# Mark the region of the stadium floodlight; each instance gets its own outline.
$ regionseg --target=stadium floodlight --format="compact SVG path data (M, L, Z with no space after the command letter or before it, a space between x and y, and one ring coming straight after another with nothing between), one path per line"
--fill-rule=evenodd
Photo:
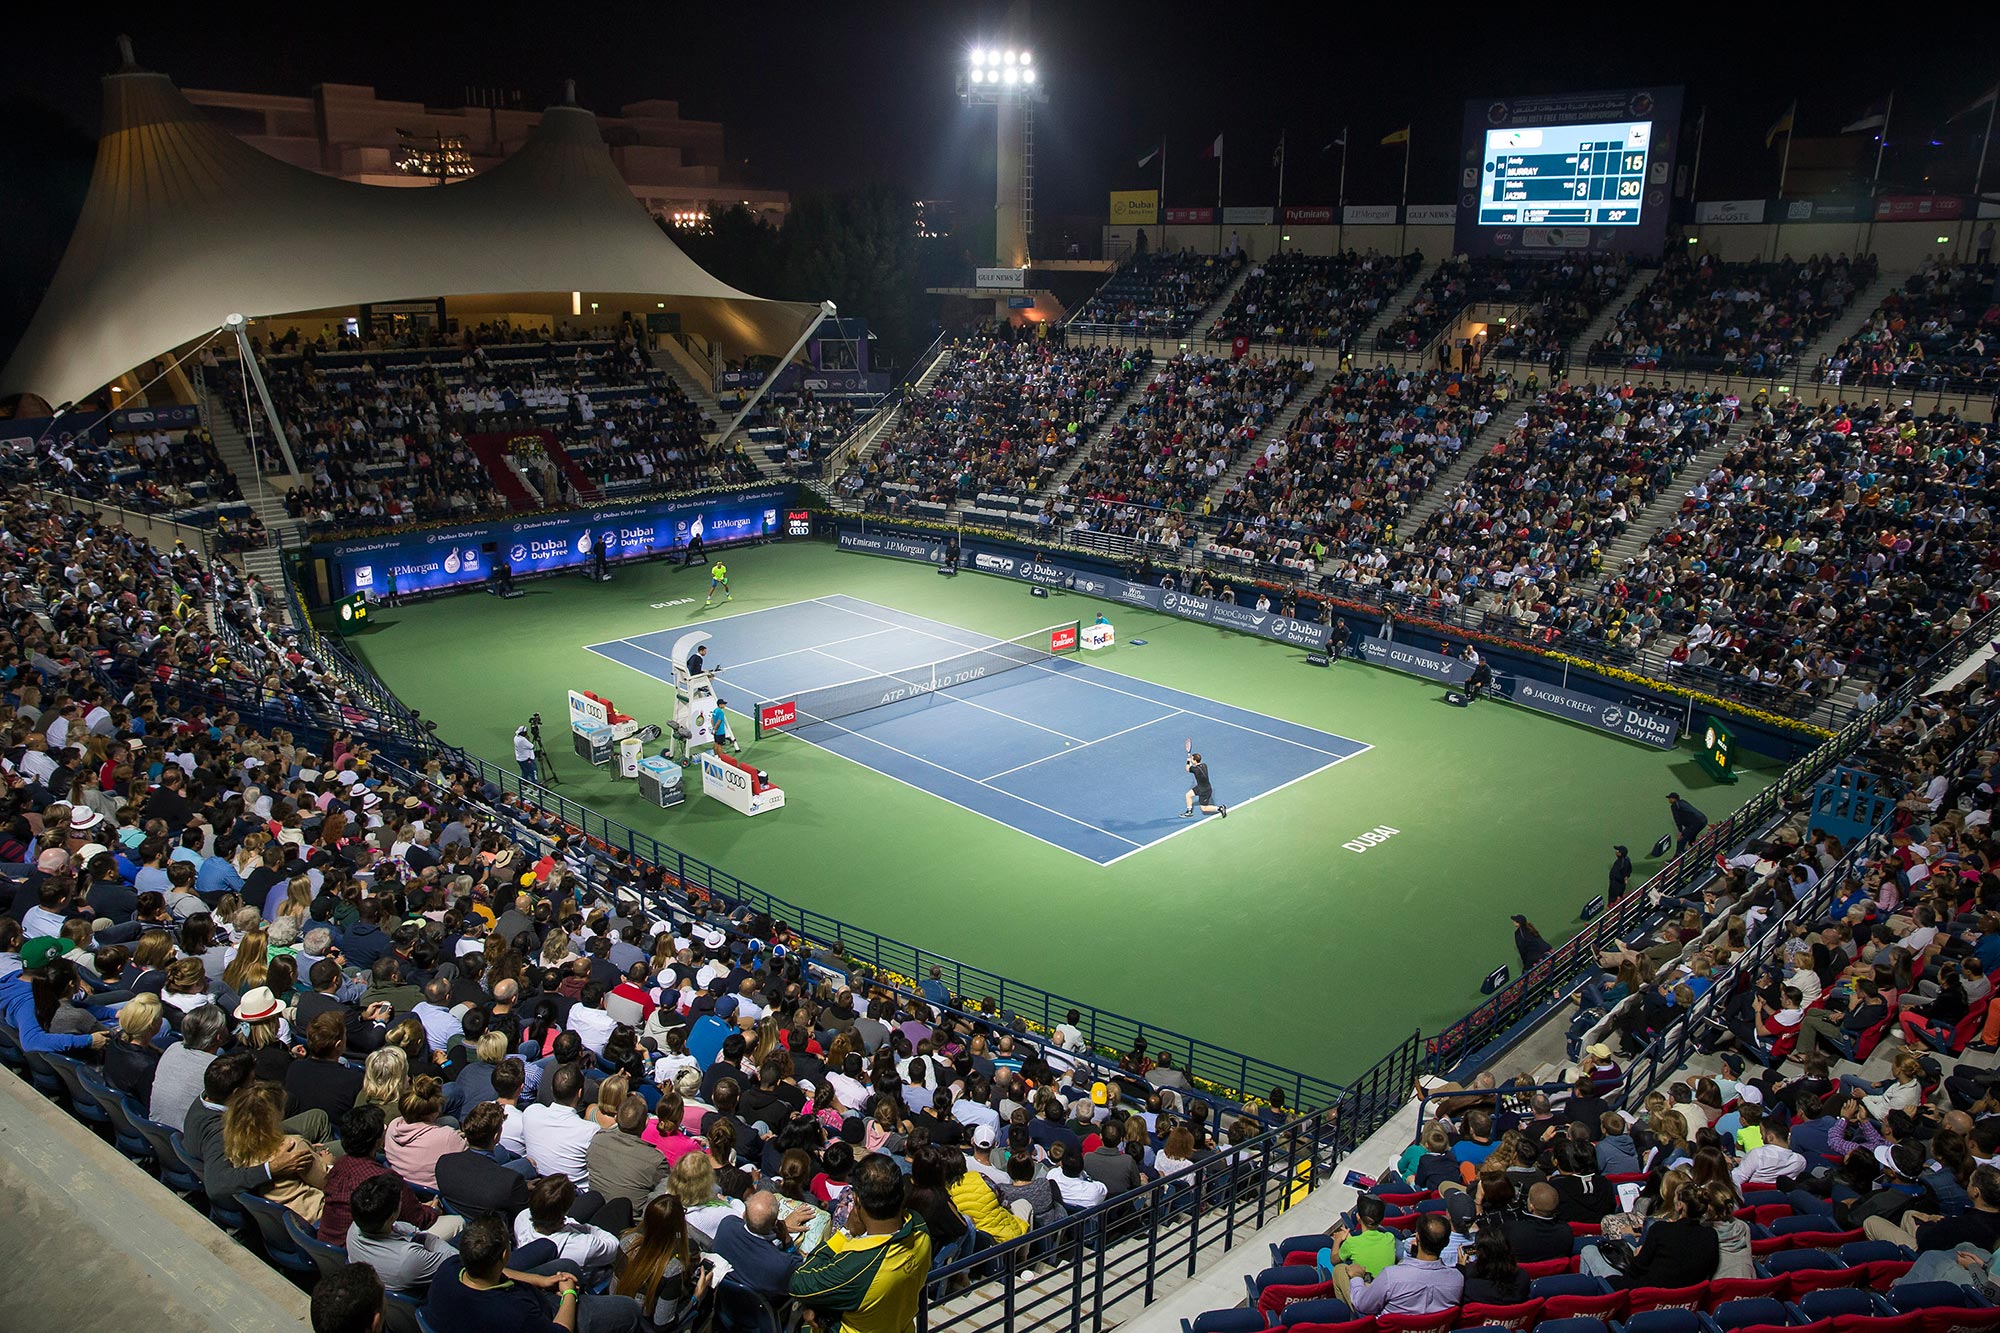
M975 67L970 71L969 78L971 83L976 84L984 83L985 72L982 68Z
M1021 78L1024 83L1033 84L1036 78L1036 72L1031 68L1021 70Z
M1005 69L1003 78L1005 83L1010 85L1018 83L1019 78L1019 73L1017 69L1010 67Z
M1004 52L1003 59L1004 64L1011 66L1016 64L1018 57L1018 53L1010 49Z
M1024 67L1032 64L1032 56L1030 52L1024 51L1020 53L1019 62Z
M970 64L976 68L983 65L986 60L986 53L982 48L974 47L970 53Z

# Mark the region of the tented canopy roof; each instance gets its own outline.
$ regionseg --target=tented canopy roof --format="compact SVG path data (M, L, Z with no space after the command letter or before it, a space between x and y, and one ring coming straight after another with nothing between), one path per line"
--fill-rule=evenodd
M563 293L642 293L681 311L684 329L720 340L732 351L784 352L812 317L816 307L756 298L719 282L691 261L648 215L617 172L592 114L574 106L551 107L517 155L495 168L461 183L432 188L368 186L316 174L264 154L213 123L162 74L128 68L104 79L104 129L82 215L46 296L0 378L0 398L32 393L52 404L82 399L120 375L216 329L231 312L256 317L413 298Z

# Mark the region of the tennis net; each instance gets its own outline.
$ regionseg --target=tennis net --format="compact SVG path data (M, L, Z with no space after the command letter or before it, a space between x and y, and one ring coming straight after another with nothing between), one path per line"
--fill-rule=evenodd
M756 708L756 735L844 717L980 681L1023 667L1035 666L1078 649L1080 622L1070 621L1009 640L981 646L944 659L800 692L789 698L759 701Z

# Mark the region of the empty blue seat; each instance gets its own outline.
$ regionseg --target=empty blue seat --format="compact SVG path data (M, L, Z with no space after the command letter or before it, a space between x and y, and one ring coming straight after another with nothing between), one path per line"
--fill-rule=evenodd
M1315 1254L1329 1247L1329 1237L1323 1233L1289 1237L1271 1245L1271 1263L1275 1266L1284 1264L1288 1255L1300 1252Z
M1812 1321L1843 1316L1873 1317L1890 1315L1894 1312L1877 1293L1857 1288L1826 1289L1805 1293L1798 1302L1800 1310Z
M1772 1297L1737 1299L1722 1303L1715 1308L1711 1316L1716 1325L1726 1333L1730 1330L1758 1325L1782 1325L1791 1322L1791 1311L1784 1302Z
M1318 1324L1342 1323L1356 1318L1346 1302L1336 1298L1327 1297L1288 1302L1281 1314L1280 1325L1286 1327L1299 1323Z
M1530 1297L1544 1299L1557 1296L1587 1296L1609 1294L1610 1288L1604 1280L1596 1276L1579 1273L1553 1275L1534 1279L1530 1286Z
M1838 1251L1838 1257L1849 1266L1871 1263L1915 1258L1914 1253L1907 1248L1888 1241L1866 1240L1852 1242L1842 1245Z
M1253 1308L1235 1307L1223 1310L1204 1312L1191 1322L1183 1321L1183 1333L1258 1333L1267 1326L1262 1314Z
M1814 1249L1784 1250L1764 1257L1764 1266L1769 1274L1774 1275L1790 1272L1820 1269L1836 1269L1848 1266L1828 1251Z
M1607 1326L1603 1320L1584 1317L1543 1321L1535 1326L1534 1333L1607 1333Z
M1649 1310L1631 1316L1622 1323L1623 1333L1713 1333L1713 1325L1699 1311L1669 1308Z
M1894 1286L1888 1294L1889 1303L1899 1312L1940 1307L1975 1307L1984 1303L1974 1289L1968 1286L1949 1282L1919 1282Z

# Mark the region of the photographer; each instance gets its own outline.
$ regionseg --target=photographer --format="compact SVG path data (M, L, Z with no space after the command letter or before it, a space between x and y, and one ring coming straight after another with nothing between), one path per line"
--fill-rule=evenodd
M513 742L514 756L520 776L526 782L538 782L536 758L536 743L530 736L530 727L525 725L517 729Z

